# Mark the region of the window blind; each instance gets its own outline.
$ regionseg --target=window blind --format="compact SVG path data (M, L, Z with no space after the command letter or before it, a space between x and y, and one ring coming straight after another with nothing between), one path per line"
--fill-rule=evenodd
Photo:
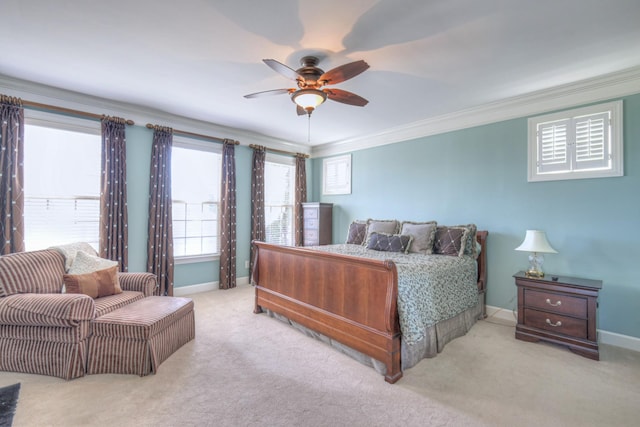
M219 250L219 212L218 208L219 200L221 157L220 153L201 149L202 147L196 144L178 143L172 149L171 167L172 173L172 224L174 257L188 257L217 254Z
M265 242L276 244L291 246L294 244L294 226L295 166L291 163L291 159L281 160L275 160L274 157L268 156L265 162Z
M92 245L97 252L99 245L99 219L100 201L98 197L57 198L51 197L25 197L25 223L29 225L25 229L25 241L27 250L43 249L55 245L77 242L86 242Z

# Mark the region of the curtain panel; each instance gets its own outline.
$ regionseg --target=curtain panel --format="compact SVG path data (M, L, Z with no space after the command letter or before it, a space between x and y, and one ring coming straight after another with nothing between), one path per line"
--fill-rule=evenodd
M303 220L304 222L302 203L307 202L307 189L306 166L306 159L304 155L297 154L295 160L295 197L294 201L295 205L294 207L295 225L295 246L303 246Z
M0 255L25 251L24 239L24 223L23 219L24 207L24 112L21 99L0 94L0 238L2 239Z
M265 165L266 151L264 147L253 147L251 186L251 204L252 208L251 215L251 241L265 241L266 237L265 210L265 196L264 192L265 170ZM254 248L251 244L250 251L250 277L253 270L254 260Z
M165 127L155 126L154 130L151 165L149 199L149 215L147 257L148 262L147 271L156 275L158 285L155 295L173 296L174 262L172 220L171 167L171 153L173 138L173 129Z
M100 256L109 259L119 261L119 271L128 272L128 222L127 199L125 119L105 116L101 121L102 137L101 172L100 217L100 227L99 231L100 243Z
M220 203L221 214L220 225L220 258L219 289L225 289L234 288L236 285L236 183L235 160L235 141L225 139L223 149L223 155Z

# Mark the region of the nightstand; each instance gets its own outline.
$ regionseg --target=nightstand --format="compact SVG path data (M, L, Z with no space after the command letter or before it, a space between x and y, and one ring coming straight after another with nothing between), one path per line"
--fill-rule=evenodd
M597 338L597 304L598 293L602 286L602 281L560 276L546 275L540 278L527 276L521 271L514 275L518 295L518 322L516 326L515 338L532 342L543 341L566 346L573 352L588 358L599 360L599 352Z

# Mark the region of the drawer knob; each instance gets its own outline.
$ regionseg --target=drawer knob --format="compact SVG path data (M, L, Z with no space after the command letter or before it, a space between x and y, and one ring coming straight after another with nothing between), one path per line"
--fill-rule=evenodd
M555 303L556 304L552 303L550 299L546 299L546 303L549 304L549 305L554 307L561 306L561 301L559 300Z
M562 322L560 321L555 322L557 323L552 323L547 317L546 322L547 324L553 327L557 327L562 326Z

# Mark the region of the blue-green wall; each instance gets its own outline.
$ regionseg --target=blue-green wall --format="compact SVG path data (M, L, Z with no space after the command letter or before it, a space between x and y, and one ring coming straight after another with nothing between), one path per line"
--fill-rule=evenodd
M128 263L129 271L136 272L142 272L147 271L147 246L148 224L149 189L150 165L153 130L140 126L130 126L126 127L127 151L127 192L128 226L129 237L128 248L129 259Z
M527 253L513 251L521 242L527 229L544 229L551 244L559 253L545 256L545 270L551 273L604 280L600 296L599 329L640 338L640 282L636 269L640 256L640 94L624 98L624 115L625 177L527 183L527 118L522 118L359 151L352 152L352 191L351 195L321 196L322 159L313 159L311 200L334 203L334 242L344 241L349 223L356 219L438 220L440 224L451 225L473 222L481 229L488 230L488 305L514 309L516 291L512 274L528 266Z

